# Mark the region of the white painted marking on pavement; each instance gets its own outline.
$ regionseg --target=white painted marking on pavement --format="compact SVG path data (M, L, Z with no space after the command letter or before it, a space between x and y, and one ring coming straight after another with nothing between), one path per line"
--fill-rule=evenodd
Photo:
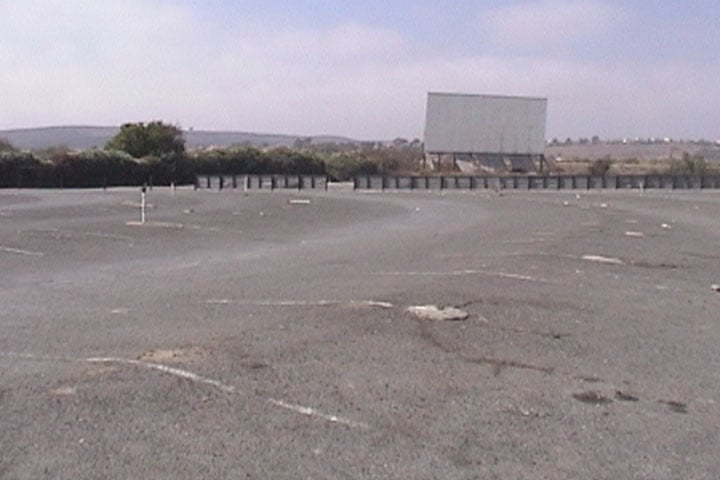
M162 222L145 222L131 221L127 221L125 225L132 226L137 226L152 227L165 228L180 229L184 228L184 225L180 223Z
M198 375L194 373L176 368L154 363L111 357L99 357L95 358L86 358L81 361L91 363L115 363L139 366L160 371L172 375L187 379L196 382L210 385L229 393L235 392L235 388L212 379Z
M500 272L484 272L484 274L497 276L505 278L515 279L528 281L545 282L545 280L535 278L530 276L517 274L513 274Z
M12 352L0 352L0 357L7 358L14 358L26 360L44 361L61 362L71 362L76 360L71 359L59 357L55 357L43 355L37 355L24 353Z
M389 302L378 301L374 301L370 300L371 301L354 302L350 302L351 304L355 304L365 306L377 307L382 308L388 309L393 307L393 304Z
M93 357L81 359L76 359L29 354L13 352L0 352L0 357L9 358L15 358L27 360L62 362L101 363L112 363L136 366L152 369L200 383L207 384L226 392L231 393L235 391L234 387L226 385L218 381L184 370L159 364L136 360L113 357Z
M583 260L596 262L600 263L620 265L624 264L624 262L617 258L607 257L596 255L584 255L582 258Z
M132 360L115 357L93 357L81 359L73 359L12 352L0 352L0 358L15 358L24 360L75 362L99 364L106 364L110 363L134 366L157 370L162 372L198 383L207 384L227 393L237 393L236 388L206 377L184 370L159 364L136 360ZM290 403L269 397L266 403L300 414L325 420L331 423L349 427L367 429L370 425L353 420L336 415L328 414L312 408Z
M276 406L307 416L320 418L332 423L335 423L354 428L361 428L366 429L370 427L367 424L338 416L324 413L312 408L285 402L271 398L267 401Z
M444 272L424 271L392 272L381 272L377 275L388 276L461 276L478 275L495 276L505 278L538 282L547 282L547 280L525 275L493 271L475 270L460 270L456 271L448 271Z
M407 309L407 311L422 319L440 321L449 321L464 320L468 318L469 314L467 312L454 307L445 307L441 308L435 305L420 305L418 306L412 306Z
M31 256L44 256L44 253L31 251L20 249L8 247L0 246L0 251L4 251L4 252L22 255Z
M204 302L208 304L227 305L262 306L275 307L313 307L336 306L346 305L353 306L363 306L385 308L392 308L393 304L388 302L371 300L349 300L345 301L337 300L318 300L314 301L292 300L259 300L237 299L211 299Z

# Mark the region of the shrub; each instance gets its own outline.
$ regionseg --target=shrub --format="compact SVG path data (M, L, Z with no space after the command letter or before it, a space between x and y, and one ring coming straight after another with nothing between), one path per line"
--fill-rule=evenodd
M607 174L613 162L608 156L603 158L597 159L592 162L589 168L590 170L590 174L594 176L603 176Z
M48 186L52 183L50 179L52 175L52 166L41 160L30 152L4 151L0 153L0 187L8 188L23 187L39 187Z
M367 175L380 173L380 169L379 164L368 159L361 154L355 153L343 153L334 155L326 160L326 171L333 181L346 181L352 178L356 175Z

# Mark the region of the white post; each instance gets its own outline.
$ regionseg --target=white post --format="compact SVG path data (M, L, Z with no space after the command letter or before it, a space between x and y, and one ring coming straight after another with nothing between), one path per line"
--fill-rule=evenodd
M146 220L146 188L144 185L141 190L141 224L144 224Z

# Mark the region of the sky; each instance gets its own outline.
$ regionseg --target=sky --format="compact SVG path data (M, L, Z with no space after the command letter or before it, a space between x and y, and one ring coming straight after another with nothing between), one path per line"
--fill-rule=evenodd
M0 0L0 129L63 125L118 125L128 122L162 120L185 128L307 135L332 134L367 140L422 138L428 91L548 97L547 139L572 137L720 139L720 1L690 1L530 0L526 1L332 0L108 0Z

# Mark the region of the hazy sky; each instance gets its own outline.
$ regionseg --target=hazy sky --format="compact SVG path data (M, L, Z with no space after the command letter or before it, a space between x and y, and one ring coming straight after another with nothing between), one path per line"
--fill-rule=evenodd
M720 1L654 1L552 0L530 1L289 0L282 2L251 0L0 0L0 129L54 125L118 125L125 122L158 119L197 129L223 129L292 134L340 134L362 139L385 139L422 137L427 91L543 96L549 97L547 137L669 137L720 139Z

